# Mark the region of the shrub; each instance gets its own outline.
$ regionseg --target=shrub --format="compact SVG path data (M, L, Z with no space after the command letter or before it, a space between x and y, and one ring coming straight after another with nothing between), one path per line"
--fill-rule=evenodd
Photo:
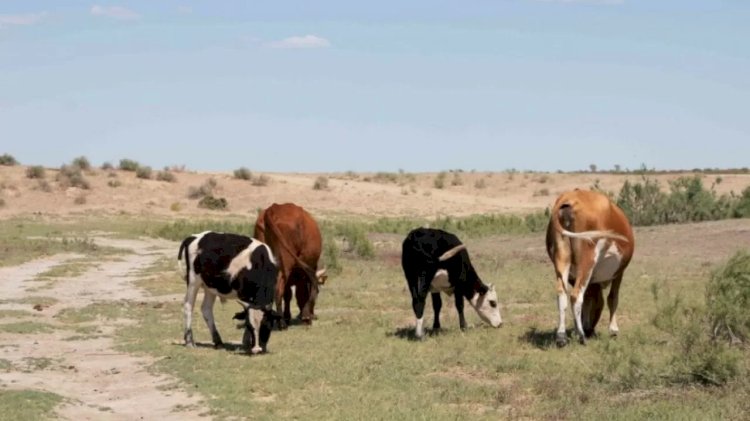
M261 175L253 178L251 184L254 186L266 186L268 185L270 181L270 177L269 177L265 175Z
M114 179L116 180L109 180L107 184L108 184L109 187L116 188L122 186L122 182L120 180Z
M74 187L84 189L90 189L90 184L84 177L80 168L76 166L70 166L62 165L56 178L62 188Z
M339 261L339 254L340 252L338 247L334 241L325 241L323 248L323 258L328 275L339 275L342 271L342 267Z
M11 155L6 153L0 156L0 165L9 166L13 166L18 164L18 161Z
M738 199L738 202L735 208L733 217L737 217L744 218L750 217L750 187L748 187L743 190L741 195Z
M44 192L51 192L52 188L48 181L44 179L38 179L37 186L36 188Z
M156 180L161 181L173 183L177 181L176 176L171 172L167 170L163 171L161 171L157 173L157 175Z
M151 179L152 177L152 170L150 166L139 166L136 170L136 176L137 178L146 179Z
M6 206L6 202L4 198L0 198L0 208L2 208Z
M139 168L140 164L136 161L129 159L121 159L119 164L119 168L122 170L127 171L135 171Z
M398 183L399 179L399 175L394 173L384 172L378 172L372 177L372 181L379 183Z
M439 172L433 181L433 184L435 188L439 189L443 189L445 186L445 181L447 174L444 172Z
M198 207L213 210L225 210L228 206L228 201L224 198L217 198L211 195L207 195L201 199L198 204Z
M540 196L545 196L545 197L550 195L550 192L548 188L543 188L537 191L533 194L535 197Z
M101 165L101 169L104 170L112 170L114 169L113 165L109 162L107 162L109 161L105 162Z
M487 187L487 184L486 179L483 178L478 180L474 183L474 187L478 189L483 189Z
M463 185L463 181L461 177L460 172L454 172L454 176L451 182L451 185L454 186L459 186Z
M707 286L706 303L712 335L716 338L726 339L734 343L750 340L750 312L746 309L750 308L750 253L742 251L735 254L732 258L713 273Z
M191 199L197 199L202 198L206 196L211 196L218 185L217 181L213 178L209 178L202 185L197 187L193 186L188 189L188 197Z
M26 177L32 179L44 179L46 175L45 167L41 166L37 165L38 166L31 166L27 168L26 173Z
M345 243L347 244L346 252L352 253L361 258L373 258L375 254L374 247L368 238L366 232L366 226L359 224L348 222L339 223L334 225L334 235L343 238Z
M313 185L313 189L316 190L327 190L329 186L328 183L328 178L324 176L319 176L315 181Z
M81 156L76 158L72 161L72 165L77 167L81 169L82 170L87 171L91 169L91 165L88 159L84 156Z
M249 169L245 167L241 167L241 168L234 170L234 178L244 180L250 181L252 178L252 173Z
M183 208L183 204L179 202L173 202L170 206L170 210L174 212L178 212L182 210Z
M81 194L82 195L78 195L74 200L74 204L78 205L82 205L86 203L87 202L87 198L85 195Z

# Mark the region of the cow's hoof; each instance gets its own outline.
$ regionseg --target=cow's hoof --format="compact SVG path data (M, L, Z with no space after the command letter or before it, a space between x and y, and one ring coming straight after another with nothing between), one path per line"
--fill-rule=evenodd
M586 329L588 330L584 330L585 339L586 338L592 338L596 336L595 330L593 329Z
M311 326L312 324L312 319L308 318L305 318L301 319L301 324L307 326Z
M565 347L568 343L568 341L566 333L562 333L558 332L556 336L556 345L560 348Z
M224 346L223 342L217 342L219 343L214 343L214 349L219 349L224 348Z
M582 345L586 345L587 340L585 335L578 334L579 339L579 343Z
M617 337L619 334L619 330L614 330L610 329L609 332L610 336L613 337Z
M196 347L195 343L191 342L186 342L185 345L186 348L196 348Z
M262 353L263 351L263 349L261 347L257 346L252 348L251 349L250 351L252 355L257 355Z

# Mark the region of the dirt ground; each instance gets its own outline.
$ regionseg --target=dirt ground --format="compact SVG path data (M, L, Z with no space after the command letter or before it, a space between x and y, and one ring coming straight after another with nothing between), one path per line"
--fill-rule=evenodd
M97 243L125 249L131 252L114 260L92 265L82 276L60 279L50 287L37 288L42 281L35 280L36 275L80 256L72 254L58 255L26 263L19 266L0 268L0 278L3 282L3 301L0 310L19 310L35 312L34 323L50 325L56 329L48 333L0 333L0 358L10 362L15 368L44 363L43 369L15 370L0 373L0 390L41 390L61 395L65 402L55 410L59 418L73 420L206 419L199 397L181 390L175 379L151 373L146 368L155 361L115 350L112 335L117 328L133 321L121 319L98 319L90 325L96 328L96 335L78 335L58 319L61 312L71 309L79 309L94 303L103 303L116 306L124 300L131 300L148 305L160 305L151 302L150 297L132 283L139 278L135 273L152 264L165 254L172 256L174 251L171 243L157 240L115 240L107 238L96 238ZM33 297L54 297L58 303L32 309ZM165 297L173 302L180 297ZM3 323L13 323L9 318L4 318ZM18 300L29 301L22 305Z
M217 215L219 211L208 211L197 207L198 199L188 199L188 189L202 185L211 177L219 183L214 196L227 198L230 214L255 215L258 208L264 208L273 203L294 202L310 210L319 217L344 215L367 216L408 216L412 217L463 216L481 213L523 213L549 207L560 192L575 188L588 188L597 182L605 190L618 192L625 180L638 181L641 176L633 174L465 172L445 173L444 189L435 188L436 173L376 175L363 173L335 174L264 174L269 180L266 186L255 186L252 182L235 179L231 173L208 173L176 172L176 183L138 179L133 172L95 170L84 175L91 189L63 188L55 181L58 169L46 169L46 189L38 179L27 179L25 166L0 167L0 196L6 203L0 207L0 218L26 214L63 215L90 212L109 214L202 215ZM718 193L740 192L750 184L750 174L724 174L715 188ZM689 173L680 174L648 175L658 180L664 189L668 189L668 182ZM314 190L313 185L318 177L328 178L328 189ZM707 188L716 182L717 175L702 175Z

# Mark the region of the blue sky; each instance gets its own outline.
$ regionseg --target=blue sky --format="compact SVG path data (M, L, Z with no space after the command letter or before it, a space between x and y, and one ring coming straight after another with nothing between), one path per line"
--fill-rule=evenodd
M737 0L537 0L365 2L341 1L190 1L156 0L104 2L69 0L1 0L0 5L0 153L9 152L22 162L57 166L81 154L97 163L129 157L156 167L178 164L201 170L228 170L242 166L262 171L434 171L448 169L501 170L505 169L574 170L597 166L678 168L750 166L750 2Z

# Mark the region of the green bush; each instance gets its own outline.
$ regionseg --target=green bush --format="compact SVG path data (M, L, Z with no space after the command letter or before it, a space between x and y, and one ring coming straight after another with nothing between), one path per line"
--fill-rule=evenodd
M39 165L35 165L37 166L31 166L27 168L26 173L26 177L32 179L44 179L46 175L46 171L44 167Z
M0 156L0 165L9 166L13 166L18 164L18 161L11 155L6 153Z
M84 156L81 156L76 158L72 161L72 165L77 167L81 169L82 170L87 171L91 169L91 165L88 159Z
M157 173L157 175L156 179L159 181L168 182L173 183L177 181L176 176L171 172L167 170L163 171L161 171Z
M249 169L245 167L241 167L241 168L234 170L234 178L248 181L252 180L252 173Z
M56 179L62 188L76 187L87 190L90 189L90 184L83 175L80 167L63 165L58 172Z
M716 270L712 275L707 287L706 301L711 331L714 337L728 340L734 343L750 340L750 284L750 254L746 250L737 253L725 264Z
M743 190L742 195L738 198L738 202L735 208L734 214L733 216L742 218L746 218L750 217L750 187L748 187Z
M127 171L131 171L133 172L137 170L140 166L140 164L136 161L129 159L121 159L119 164L119 168L122 170Z
M226 210L228 206L228 201L224 198L217 198L211 195L207 195L201 199L198 203L198 207L201 208L213 210Z
M104 170L110 170L114 169L113 165L109 162L105 162L101 165L101 169Z
M323 250L323 259L328 275L339 275L342 271L342 267L339 260L339 249L335 242L336 241L324 241Z
M152 177L152 168L149 166L139 166L136 170L136 176L137 178L146 179L151 179Z

